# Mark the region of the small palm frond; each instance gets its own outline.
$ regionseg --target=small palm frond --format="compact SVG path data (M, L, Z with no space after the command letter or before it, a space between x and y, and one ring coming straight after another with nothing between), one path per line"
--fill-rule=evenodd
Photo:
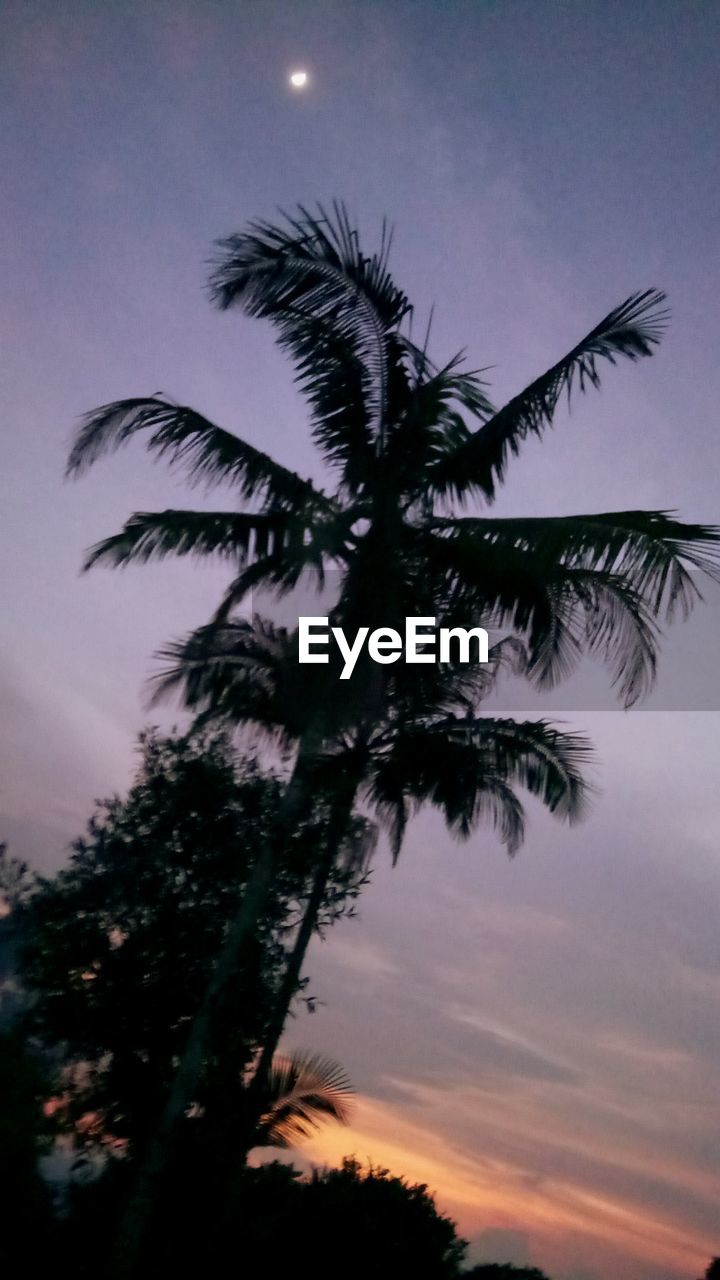
M516 721L510 718L477 717L438 725L437 730L441 736L449 735L468 740L487 759L492 762L496 773L515 785L519 785L541 801L553 815L573 824L585 817L593 789L583 773L594 757L593 745L584 734L561 730L545 720L531 721Z
M288 634L285 630L255 616L252 621L236 620L222 625L200 627L181 640L172 642L160 650L157 656L165 665L151 681L152 699L155 703L179 693L184 706L195 714L232 727L247 722L272 735L284 736L284 721L278 704L283 672L290 671Z
M317 547L311 542L305 542L291 549L285 547L281 554L275 551L259 558L242 568L240 573L229 583L213 616L212 625L224 625L255 590L265 589L280 598L295 589L302 578L313 580L318 589L322 589L325 581L325 567L322 557L317 554Z
M168 556L217 556L239 562L278 554L288 540L302 541L304 527L297 521L282 514L258 513L209 512L186 510L167 510L162 512L134 513L119 533L101 541L88 551L83 567L85 571L99 564L115 567L158 560Z
M524 807L510 783L501 778L488 774L476 781L467 794L440 796L434 803L441 809L449 830L459 838L464 840L469 838L479 824L484 824L494 830L509 857L514 857L524 841L526 824Z
M641 700L652 690L656 676L659 632L640 595L620 576L592 570L568 569L548 591L551 604L549 625L543 628L530 645L529 677L541 688L554 688L574 671L585 652L597 657L609 668L612 684L626 709Z
M410 367L404 379L397 376L391 381L390 404L392 425L388 441L388 461L398 489L411 501L424 496L426 473L472 438L472 431L465 418L485 420L493 410L477 371L462 369L462 355L458 355L441 368L437 368L404 337L398 335L395 340L404 360Z
M410 385L415 390L419 390L431 397L440 389L443 393L443 399L449 399L449 392L453 400L464 410L474 416L486 418L496 412L485 391L486 384L479 376L485 370L468 370L463 368L465 353L461 350L443 366L438 366L407 335L398 333L395 340L404 357L410 373Z
M450 831L461 839L466 839L482 821L495 830L508 855L513 857L523 842L525 833L525 813L521 802L509 784L500 778L487 775L474 779L473 785L461 788L455 785L458 775L447 775L448 788L439 783L430 792L411 796L400 779L391 777L389 770L378 770L368 792L388 833L393 865L399 860L409 819L424 803L429 802L442 812ZM458 759L462 753L451 752L453 764L462 766L465 762Z
M303 667L298 661L298 634L289 632L255 615L251 621L232 619L221 624L211 623L162 648L157 655L163 666L151 681L152 704L178 695L183 706L198 716L198 723L215 723L229 730L249 727L273 742L288 747L295 745L310 723L322 723L327 740L336 743L354 713L350 682L338 686L337 673L324 666Z
M651 355L661 337L668 313L663 308L665 293L651 289L632 295L612 311L563 358L511 400L474 433L472 438L428 471L428 491L437 495L454 494L461 498L475 490L492 500L498 484L504 480L509 457L518 454L521 443L530 433L540 436L551 423L560 397L565 392L569 400L575 385L581 391L600 385L599 362L605 359L614 365L620 356L634 361Z
M236 485L244 498L252 497L267 507L308 514L335 511L333 502L313 485L232 433L215 425L193 409L175 404L159 396L122 400L102 406L85 416L69 456L67 474L73 476L80 475L102 456L116 450L141 431L151 432L146 442L149 451L183 466L192 481L210 486L225 483Z
M341 1067L325 1056L297 1051L289 1055L278 1055L273 1062L268 1081L266 1110L260 1119L253 1141L253 1146L288 1148L313 1135L324 1121L333 1120L341 1124L349 1124L350 1102L354 1092L351 1083Z
M303 578L306 587L324 588L328 568L346 568L352 557L353 546L350 530L356 516L355 508L351 507L348 511L336 517L319 517L309 524L295 516L285 518L283 525L283 537L257 547L252 562L244 565L239 573L227 587L214 616L216 622L224 623L254 589L267 589L278 599L296 588Z

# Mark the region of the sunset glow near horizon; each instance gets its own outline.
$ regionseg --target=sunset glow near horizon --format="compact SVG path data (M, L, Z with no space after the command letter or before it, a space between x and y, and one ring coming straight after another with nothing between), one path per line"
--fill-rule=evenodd
M498 1261L498 1236L519 1264L541 1261L551 1276L572 1265L582 1274L591 1239L594 1263L602 1262L609 1276L639 1253L656 1273L658 1267L681 1273L694 1263L698 1275L718 1244L711 1230L700 1240L687 1233L679 1222L669 1223L660 1215L649 1212L641 1200L620 1201L573 1182L555 1178L547 1188L529 1189L524 1168L494 1160L469 1157L465 1151L442 1140L441 1106L437 1112L438 1127L406 1120L404 1112L363 1097L357 1100L355 1122L346 1130L326 1129L301 1152L305 1162L319 1166L338 1164L348 1152L437 1191L444 1210L458 1222L461 1234L476 1242L475 1255L477 1261ZM452 1098L454 1106L472 1104L472 1098ZM715 1192L712 1178L703 1188L706 1195ZM524 1242L533 1238L532 1258Z
M673 313L654 359L603 369L602 391L575 397L542 441L525 441L494 510L503 516L671 508L687 520L718 522L718 290L710 265L719 260L716 70L720 9L659 5L650 24L645 6L489 4L363 4L246 6L140 5L63 7L9 4L0 19L0 65L6 90L0 145L4 239L5 474L0 712L5 726L1 839L43 871L58 867L90 815L94 797L125 789L135 764L134 737L148 720L145 682L157 649L211 617L228 579L227 567L168 562L119 572L78 573L86 549L122 526L131 511L223 504L150 461L138 443L73 485L62 481L69 440L80 414L112 399L164 391L326 486L291 369L263 323L220 314L207 302L206 277L212 242L280 209L344 199L370 253L379 245L383 216L395 227L390 267L416 307L418 333L435 304L429 351L441 365L463 348L501 405L635 288L666 288ZM290 1159L297 1163L369 1158L431 1188L471 1243L470 1258L534 1264L558 1280L696 1280L719 1247L720 1129L717 1100L720 1053L718 711L583 712L558 716L596 743L598 795L586 822L567 830L531 803L525 847L511 862L488 827L462 845L425 813L413 823L396 870L382 847L355 921L341 921L311 953L308 970L318 1013L291 1021L287 1041L340 1061L359 1092L351 1127L329 1127ZM694 620L667 638L702 665ZM154 724L183 722L173 707L151 711ZM670 95L647 94L647 83L674 85Z

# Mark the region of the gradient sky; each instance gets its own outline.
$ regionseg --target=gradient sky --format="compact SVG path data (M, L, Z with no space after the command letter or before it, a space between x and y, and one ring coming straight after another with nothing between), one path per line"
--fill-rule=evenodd
M212 311L203 290L212 239L297 202L344 198L371 244L385 213L396 225L393 268L422 316L436 303L432 342L438 359L466 346L472 365L489 366L498 402L547 365L631 290L657 285L669 291L674 321L656 359L608 371L602 392L559 414L555 431L526 446L497 509L532 514L643 506L677 508L685 518L720 521L718 403L718 74L720 7L700 0L360 2L42 3L0 4L0 167L3 459L0 708L4 730L1 836L43 869L58 866L96 796L128 784L153 649L207 617L225 578L221 570L180 565L78 576L83 549L119 526L131 510L188 504L187 490L135 447L71 485L61 479L68 443L79 413L118 396L167 392L322 480L290 372L263 326ZM473 1243L473 1257L530 1261L560 1280L693 1280L720 1245L718 1054L720 1047L718 712L575 712L598 745L601 794L587 823L568 832L534 809L526 848L511 864L488 832L459 847L432 818L416 821L396 872L382 854L358 921L344 924L311 955L312 990L326 1003L290 1026L289 1041L327 1051L344 1063L360 1093L352 1131L327 1131L306 1153L318 1161L354 1151L430 1184ZM292 94L286 75L297 64L311 72L310 90ZM703 661L717 667L711 631Z

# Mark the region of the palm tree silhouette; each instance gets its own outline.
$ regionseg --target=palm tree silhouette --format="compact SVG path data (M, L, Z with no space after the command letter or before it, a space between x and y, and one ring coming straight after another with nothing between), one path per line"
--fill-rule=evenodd
M449 621L479 619L523 639L529 679L548 687L565 677L586 650L605 659L621 700L629 706L649 689L655 673L659 619L688 611L698 596L691 570L716 571L714 528L680 522L665 512L629 511L538 519L494 519L464 511L469 500L490 505L524 439L549 427L563 393L599 386L601 363L650 356L662 333L664 295L653 289L632 296L612 311L556 364L496 412L478 373L466 371L459 356L440 367L410 337L411 306L387 270L390 236L384 231L379 252L366 255L342 205L331 213L300 211L279 225L258 223L220 243L211 289L217 305L270 321L292 361L310 409L313 438L336 483L331 494L291 471L260 450L189 408L158 395L106 404L86 417L69 456L72 475L143 431L150 451L184 467L190 479L211 485L232 482L248 511L135 513L120 532L92 549L85 564L121 565L176 555L220 555L233 566L233 576L213 623L222 628L254 586L287 594L309 573L321 584L329 566L339 571L333 620L344 626L394 626L407 616L439 615ZM167 1158L169 1134L191 1098L212 1003L228 981L270 893L278 842L302 811L325 747L348 727L372 729L405 681L418 680L417 673L359 663L351 681L338 684L332 667L314 668L306 686L312 714L299 702L296 762L277 821L228 936L178 1072L143 1195ZM429 791L418 773L404 798ZM127 1245L126 1271L132 1267L133 1248Z
M263 1109L268 1076L334 867L344 848L343 841L357 797L370 804L390 832L393 860L398 859L409 814L428 802L439 810L453 834L466 839L482 819L491 821L511 856L523 841L525 821L518 786L539 798L555 816L573 822L584 814L589 789L581 771L592 750L583 735L560 731L544 721L518 722L509 718L478 716L475 711L506 663L516 668L523 651L511 637L492 646L488 667L424 666L420 675L385 685L385 705L369 723L341 724L334 739L327 737L313 763L312 794L327 796L328 822L317 856L314 879L243 1109L251 1128L236 1139L239 1159L247 1151L256 1115ZM204 627L162 652L171 665L156 678L161 696L181 686L186 707L230 728L248 724L291 747L313 717L314 699L295 660L296 634L257 618ZM368 840L354 858L354 874L367 866Z

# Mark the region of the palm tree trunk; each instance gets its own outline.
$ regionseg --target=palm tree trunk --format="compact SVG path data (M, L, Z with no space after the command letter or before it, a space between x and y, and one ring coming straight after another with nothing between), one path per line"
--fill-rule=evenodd
M213 1014L235 975L246 946L255 935L271 893L278 852L283 836L306 806L311 792L308 786L308 766L315 756L322 739L319 733L311 727L301 740L292 774L277 814L270 837L266 841L245 888L237 914L231 923L207 984L202 1002L194 1018L169 1096L136 1178L120 1222L110 1263L109 1274L112 1280L131 1280L137 1273L145 1240L154 1214L163 1177L170 1164L178 1125L193 1100L201 1073Z
M308 947L312 937L328 883L335 861L336 849L327 848L316 871L312 887L294 945L289 957L261 1054L254 1074L247 1090L247 1098L249 1106L249 1124L252 1125L254 1109L253 1102L262 1108L262 1100L273 1059L286 1022L292 1000L295 994Z
M244 1111L250 1144L257 1120L263 1109L265 1092L274 1056L286 1022L292 1000L295 995L309 944L315 929L329 880L336 862L339 847L347 831L359 782L352 781L333 806L325 838L323 855L317 866L311 890L276 1000L273 1012L255 1072L247 1089Z
M267 1086L274 1057L298 986L308 947L314 933L331 874L336 863L339 847L347 831L360 779L349 781L332 807L325 838L323 855L316 869L311 889L277 997L255 1072L244 1094L240 1129L233 1138L226 1133L224 1145L229 1157L226 1175L225 1202L226 1221L232 1221L237 1204L240 1182L260 1119L265 1107Z

